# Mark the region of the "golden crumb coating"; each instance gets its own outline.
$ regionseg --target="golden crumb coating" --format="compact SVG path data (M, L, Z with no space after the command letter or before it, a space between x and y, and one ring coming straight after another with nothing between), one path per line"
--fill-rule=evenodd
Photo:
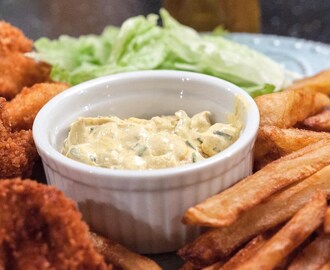
M33 42L25 36L21 30L4 21L0 21L0 47L5 48L9 51L14 52L14 51L23 53L31 51L33 46Z
M8 178L21 176L22 177L27 177L31 175L33 166L35 161L38 157L37 152L32 136L31 130L24 130L13 132L7 127L3 123L2 119L0 117L0 178ZM6 102L4 98L0 98L0 115Z
M63 83L40 83L34 85L31 87L26 87L13 99L6 104L2 115L3 120L5 124L14 130L32 129L33 122L37 114L42 107L52 98L59 93L63 91L68 88L68 85Z
M50 65L36 61L26 56L24 53L32 51L32 41L25 37L21 31L15 27L0 20L0 93L0 97L4 97L7 99L11 99L26 86L31 86L36 83L40 82L49 81Z
M62 192L53 187L41 184L28 179L23 180L17 179L4 179L0 180L0 269L25 270L42 270L47 269L61 270L92 269L96 270L100 269L112 269L111 265L107 266L104 261L103 257L96 251L89 237L87 225L82 221L80 212L78 211L74 202L64 196Z

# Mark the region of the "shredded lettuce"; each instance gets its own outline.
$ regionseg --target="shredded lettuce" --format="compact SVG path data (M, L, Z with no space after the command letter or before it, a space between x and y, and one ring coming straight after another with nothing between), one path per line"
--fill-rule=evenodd
M134 17L125 21L120 28L112 26L107 26L100 35L88 35L77 38L66 36L61 36L56 40L51 40L47 38L39 38L34 44L36 51L31 57L44 61L52 65L51 76L53 80L66 82L73 85L101 76L123 72L139 70L162 69L183 70L207 74L227 80L243 88L252 96L268 93L281 89L285 81L285 71L280 65L264 55L253 50L243 45L233 42L218 34L200 34L194 30L177 22L166 10L160 9L160 15L162 22L162 27L158 23L159 16L155 14Z

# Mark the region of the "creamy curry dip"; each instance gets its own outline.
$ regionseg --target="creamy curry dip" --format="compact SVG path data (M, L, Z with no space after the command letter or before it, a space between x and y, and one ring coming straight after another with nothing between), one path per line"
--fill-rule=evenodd
M150 169L157 169L173 167L196 162L212 156L220 152L229 146L238 138L241 128L241 124L238 120L228 124L219 123L211 124L210 119L210 112L206 111L196 114L191 118L182 110L171 116L154 117L150 120L134 118L122 119L114 116L110 117L81 118L72 124L67 138L65 141L62 152L65 156L84 163L96 166L117 169L143 170Z

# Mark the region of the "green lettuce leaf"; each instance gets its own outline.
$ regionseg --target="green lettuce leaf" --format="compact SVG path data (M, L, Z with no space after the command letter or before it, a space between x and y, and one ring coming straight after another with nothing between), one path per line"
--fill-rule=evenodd
M52 65L51 76L53 80L66 82L73 85L101 76L129 71L159 69L183 70L207 74L227 80L243 88L252 96L268 93L282 88L285 81L285 70L278 64L269 58L247 47L231 41L220 35L208 34L200 34L191 28L180 24L165 10L161 8L160 13L162 21L162 26L158 25L158 16L154 14L134 17L125 21L120 28L109 26L99 35L88 35L77 38L62 36L55 40L44 38L37 40L34 44L36 51L32 56L36 59L44 61Z

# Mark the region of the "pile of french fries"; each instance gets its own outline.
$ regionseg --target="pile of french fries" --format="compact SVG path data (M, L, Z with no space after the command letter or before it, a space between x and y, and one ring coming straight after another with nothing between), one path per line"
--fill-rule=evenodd
M181 270L194 269L212 270L259 269L267 270L274 269L330 269L330 208L328 204L330 195L330 69L316 75L297 82L283 91L258 97L255 100L259 108L261 121L255 148L255 172L228 189L207 199L199 204L188 209L183 217L183 222L189 225L207 227L207 231L180 249L178 253L186 262Z

